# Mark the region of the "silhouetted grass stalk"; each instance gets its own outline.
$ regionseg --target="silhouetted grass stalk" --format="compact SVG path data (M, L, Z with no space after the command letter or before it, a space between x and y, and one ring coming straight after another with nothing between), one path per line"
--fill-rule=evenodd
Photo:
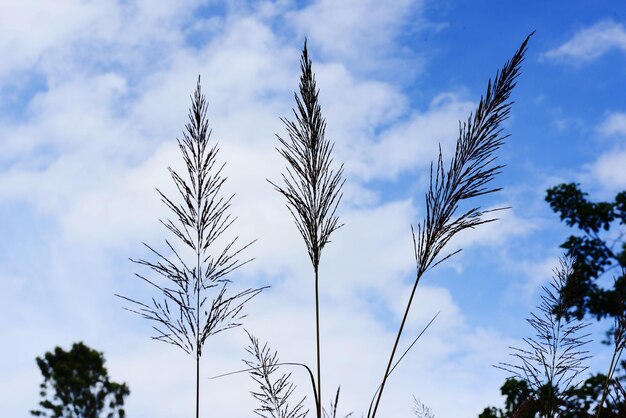
M490 211L475 207L456 217L455 216L462 201L501 190L497 188L490 189L485 187L500 171L503 165L492 165L496 158L494 154L501 146L506 136L501 135L502 131L500 124L508 117L512 103L508 100L515 85L531 34L527 37L514 55L496 75L493 84L489 81L485 97L481 99L474 115L469 117L466 123L460 125L460 133L456 144L455 153L447 169L445 170L440 147L436 169L431 162L430 186L426 196L426 218L417 226L417 234L412 230L417 271L413 287L402 318L373 409L368 412L368 418L375 418L387 380L391 372L394 360L419 281L426 272L458 252L451 253L440 259L436 257L454 235L461 231L495 220L495 218L485 219L483 216Z
M457 216L459 204L464 200L495 192L500 189L486 187L504 166L494 164L494 154L501 146L505 138L499 125L509 116L511 104L509 97L515 84L531 33L513 56L495 76L493 84L489 81L485 97L481 99L475 114L470 116L465 124L460 124L460 133L453 157L448 168L444 168L443 157L440 149L436 168L431 164L430 188L426 194L426 218L412 232L417 271L415 280L389 359L382 381L375 394L367 414L368 418L375 418L388 377L421 335L417 337L405 352L396 360L397 351L420 278L428 271L457 252L438 258L441 251L457 232L496 220L484 216L490 211L475 207ZM341 196L343 165L336 172L331 169L333 145L324 138L325 126L318 101L318 94L305 40L301 61L300 96L296 95L295 122L282 118L289 134L289 141L278 137L283 148L277 150L288 161L287 174L282 174L284 187L269 181L287 200L287 206L306 245L315 276L316 344L317 376L315 393L317 418L322 418L322 400L319 307L319 262L322 248L329 242L330 233L340 227L335 212Z
M228 274L252 260L240 261L238 257L252 242L235 249L237 236L216 250L217 241L235 221L228 212L233 195L227 198L221 197L221 190L226 178L221 175L224 164L217 166L218 144L211 144L207 113L208 105L198 80L182 139L177 139L187 171L186 179L171 168L168 169L183 202L177 203L157 189L162 201L174 215L173 219L167 219L161 222L193 256L193 266L189 267L183 257L168 240L164 241L172 255L164 255L147 244L143 243L156 257L158 261L130 260L138 264L145 266L168 284L162 285L151 279L136 273L138 277L161 292L163 299L159 302L153 297L150 305L124 296L116 295L133 304L137 308L128 310L157 323L153 328L157 333L154 339L175 345L187 353L196 356L196 394L195 411L198 418L200 409L200 360L207 337L242 324L238 322L246 316L241 313L245 303L263 290L250 288L233 295L227 295Z
M541 297L542 302L538 307L540 314L532 313L527 322L536 330L536 338L530 337L523 339L529 349L512 348L512 356L520 360L521 364L500 363L496 366L525 381L533 390L535 399L540 402L540 407L546 418L557 418L564 391L571 387L574 379L588 368L582 364L588 357L588 352L580 349L590 341L585 340L590 334L578 335L590 324L583 324L565 314L567 309L563 290L573 271L571 258L560 259L560 267L555 269L553 279L549 286L542 286L544 293Z
M601 400L598 407L596 418L599 418L608 394L610 390L610 386L615 372L619 364L619 361L626 347L626 302L622 294L618 293L616 296L616 314L614 320L614 333L613 331L614 348L611 361L603 389ZM622 277L626 276L626 269L622 268ZM617 285L615 287L617 290Z
M337 411L340 394L340 386L339 386L336 392L336 394L333 402L331 399L329 412L327 412L324 408L323 411L323 417L326 418L337 418ZM351 412L346 415L342 418L348 418L353 415L353 412Z
M287 174L281 174L285 186L279 186L269 181L287 200L287 206L305 243L314 270L316 337L317 382L316 399L316 417L322 418L322 391L319 304L319 264L322 250L329 241L331 233L340 227L335 213L341 198L343 165L335 172L331 167L333 146L325 137L325 123L318 100L318 92L305 40L301 60L301 72L299 89L300 95L294 93L297 109L293 109L296 122L280 118L287 128L289 141L277 136L283 149L276 149L288 161Z
M247 332L250 342L246 350L255 360L243 360L250 368L250 373L253 379L260 387L261 392L252 392L253 397L261 402L261 407L255 409L255 413L264 418L304 418L307 414L309 410L304 410L304 397L292 408L288 402L290 397L295 389L294 384L289 382L292 373L284 374L275 381L271 376L278 370L279 364L277 352L273 353L266 343L261 347L257 338Z
M411 343L405 350L402 355L398 358L393 366L389 372L389 376L396 369L399 364L405 357L412 348L426 331L429 328L440 313L439 311L438 313L434 315L428 323L420 332L414 339ZM382 386L382 382L378 387L373 396L370 402L368 409L368 417L371 413L374 401L377 399L377 396Z
M435 418L435 416L431 408L426 405L419 400L414 396L414 406L413 411L415 415L419 418Z
M305 364L296 362L281 362L277 361L273 364L276 366L296 366L304 368L307 372L311 383L311 388L313 393L315 397L315 405L317 405L316 382L313 373L310 368L310 367ZM262 371L264 368L260 365L255 366L244 369L226 373L210 377L209 379L217 379L233 375L244 373L248 373L256 371ZM248 360L244 360L244 363L248 364Z

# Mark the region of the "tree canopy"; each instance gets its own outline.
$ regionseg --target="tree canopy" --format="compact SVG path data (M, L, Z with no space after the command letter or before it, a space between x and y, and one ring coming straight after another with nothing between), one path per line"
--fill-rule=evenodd
M70 351L66 351L59 347L54 348L54 352L46 352L44 356L35 359L44 379L40 386L40 394L43 399L39 403L40 409L31 411L31 415L58 418L122 418L126 416L123 408L124 400L130 393L128 386L124 383L117 383L110 381L108 375L103 354L88 347L81 342L74 343Z
M547 191L546 200L552 208L568 226L578 228L582 234L569 236L561 246L575 259L574 274L564 290L570 309L570 313L581 319L588 313L598 319L615 316L617 303L616 292L624 293L626 289L626 278L621 270L626 268L626 242L624 238L626 222L626 190L618 193L613 202L592 202L588 200L587 193L581 191L578 184L570 183L556 186ZM615 279L613 288L602 288L598 283L599 277L615 269Z
M580 320L588 315L598 320L605 318L615 318L620 312L626 293L626 229L626 191L619 192L612 202L592 202L576 183L567 183L548 189L545 198L554 212L569 226L578 229L579 233L569 236L561 246L574 261L573 271L562 291L568 314ZM484 409L478 418L532 418L541 413L542 390L533 391L524 380L508 378L501 388L501 394L506 397L504 409L489 407ZM589 376L582 384L566 389L561 400L567 418L586 417L600 402L607 376L599 373ZM626 378L623 374L612 381L617 395L607 398L600 416L604 418L626 417L626 406L622 384ZM601 286L600 279L611 274L613 278L612 286ZM607 334L610 338L604 343L611 344L612 329ZM622 373L626 366L626 361L621 361Z

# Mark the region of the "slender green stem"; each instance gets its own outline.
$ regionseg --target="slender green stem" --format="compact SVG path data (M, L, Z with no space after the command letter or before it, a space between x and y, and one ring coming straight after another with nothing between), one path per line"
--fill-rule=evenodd
M316 319L316 331L317 353L317 403L316 407L317 413L317 418L322 418L322 406L321 383L321 376L320 343L320 332L319 309L319 299L318 276L318 268L319 267L315 266L315 297Z
M399 343L412 303L418 284L422 274L418 272L410 297L408 302L406 306L405 312L399 329L397 333L396 338L388 363L380 388L374 407L372 414L369 418L374 418L376 414L385 386L386 382L391 370L396 351L398 347Z
M198 149L196 155L196 166L198 170L197 184L196 219L196 253L197 257L196 278L196 418L199 418L199 387L200 383L199 370L201 352L200 306L200 297L202 274L201 258L202 238L200 225L202 221L201 217L202 209L202 196L201 192L203 184L203 180L202 171L200 170L203 151L198 144ZM202 124L201 115L197 114L196 117L197 131L200 132L202 128Z
M199 368L200 358L197 354L196 357L196 418L199 418Z
M605 382L601 399L596 416L596 418L599 418L602 409L607 396L610 382L615 366L616 361L618 356L618 350L614 350L610 366Z
M292 362L278 362L275 366L299 366L304 368L307 372L310 379L312 389L314 396L315 404L317 408L318 402L318 397L316 391L316 384L314 376L309 366L302 363ZM252 370L261 370L261 367L253 367L245 369L234 371L211 377L208 379L216 379L241 373L248 372Z
M200 285L199 281L201 276L200 275L200 255L198 249L197 256L197 269L196 271L198 275L196 289L197 293L196 294L196 418L199 418L199 389L200 379L199 375L200 355L200 325L199 321L200 303ZM199 241L199 232L198 234L198 243Z
M393 367L390 370L388 374L389 375L391 374L415 344L421 337L434 321L436 319L440 312L438 312L422 330L400 357L395 363ZM370 402L369 408L368 410L367 417L370 417L374 402L381 388L381 385L379 385Z
M557 407L557 400L554 383L556 378L555 374L556 374L555 370L557 363L557 352L560 340L562 342L561 335L562 318L560 316L557 323L556 334L552 341L552 360L550 364L550 373L548 393L549 408L548 413L549 411L548 417L552 418L556 415Z

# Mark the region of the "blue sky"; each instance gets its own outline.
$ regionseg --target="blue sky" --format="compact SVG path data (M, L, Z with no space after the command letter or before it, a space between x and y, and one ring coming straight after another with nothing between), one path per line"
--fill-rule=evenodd
M189 417L193 410L194 361L177 349L150 340L150 324L124 311L115 293L147 298L150 291L132 276L137 269L127 258L143 256L142 241L158 245L168 236L157 220L166 214L153 187L172 191L166 167L181 167L175 138L181 134L198 73L210 103L209 116L229 178L226 190L237 193L232 210L239 218L232 231L245 239L259 238L248 254L257 258L232 277L236 286L273 285L248 308L247 328L280 351L281 359L313 363L313 308L311 271L304 248L281 198L264 179L278 179L283 163L277 154L275 134L285 134L278 117L289 115L297 85L299 55L305 35L308 39L330 137L336 144L335 161L345 163L347 182L339 214L344 224L322 255L322 313L325 398L341 383L344 408L361 413L378 381L411 285L413 263L410 225L420 221L428 167L440 143L448 156L456 138L459 119L467 119L496 70L510 57L528 33L535 31L513 99L516 103L504 129L512 135L498 156L507 167L495 183L504 190L479 202L485 207L512 206L497 222L458 237L449 248L465 250L430 274L420 285L407 332L413 336L438 310L442 313L393 378L383 401L382 416L411 417L412 394L431 407L438 418L475 417L486 405L500 405L499 387L506 375L490 365L507 360L508 348L530 333L524 319L533 308L561 253L558 247L570 232L544 202L545 190L561 182L579 182L593 199L609 199L626 187L626 6L615 1L478 2L411 0L211 2L191 1L5 1L0 2L0 228L0 311L5 344L0 345L0 415L20 418L36 405L40 378L34 359L46 351L80 341L104 352L112 379L129 383L128 415L138 417ZM249 378L242 376L202 382L206 416L248 417L254 405ZM205 377L240 368L246 334L241 329L212 337L206 349L201 373ZM607 367L606 350L594 344L593 371ZM294 374L302 395L306 394L306 377ZM602 339L602 326L594 328L595 338Z

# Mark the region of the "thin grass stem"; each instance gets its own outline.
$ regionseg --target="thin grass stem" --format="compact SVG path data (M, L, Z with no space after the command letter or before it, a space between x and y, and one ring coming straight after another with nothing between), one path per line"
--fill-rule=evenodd
M375 418L384 391L415 295L418 284L425 273L458 252L439 257L440 253L452 238L459 232L497 219L483 217L489 212L478 207L468 210L459 216L455 216L460 203L464 200L496 192L499 188L486 187L502 169L503 165L494 165L496 158L494 154L501 146L507 136L502 135L501 123L508 118L512 103L509 98L517 79L531 33L512 57L496 75L493 82L489 81L486 93L481 99L474 115L470 115L466 123L460 124L459 135L454 154L446 170L440 146L436 167L431 162L430 179L430 187L426 194L426 217L417 227L417 235L411 226L416 262L416 276L387 364L373 409L368 418Z
M333 145L325 136L326 123L322 115L318 99L319 91L317 87L305 39L301 60L301 72L299 88L300 95L294 93L296 106L293 110L295 122L285 118L281 119L287 128L289 141L277 136L282 147L278 151L288 163L286 173L282 174L284 186L279 186L268 180L287 200L287 206L304 241L314 270L315 292L317 394L316 417L322 418L322 382L319 286L319 265L322 251L326 244L330 242L330 235L341 226L335 213L342 196L341 189L345 181L342 177L343 173L343 164L335 171L332 167L332 157Z
M616 313L614 321L614 328L613 332L614 348L611 361L604 385L601 398L595 418L599 418L610 390L610 386L615 372L618 366L621 357L626 346L626 301L622 293L617 293L616 298ZM626 268L622 268L622 277L626 276ZM616 279L614 288L618 288Z
M533 313L527 321L536 332L536 337L523 338L528 349L510 348L514 351L510 354L518 360L520 364L500 363L494 367L502 369L523 380L532 390L531 399L539 407L546 418L553 418L561 415L564 393L578 384L573 381L588 368L582 364L589 358L588 352L582 349L588 342L589 334L581 335L582 331L589 325L567 317L565 299L563 289L573 273L573 258L561 258L559 268L555 269L553 279L549 286L543 286L544 293L541 297L541 303L538 307L539 313Z
M144 303L128 297L116 295L135 307L126 309L156 323L153 328L157 334L153 339L175 345L187 353L194 355L196 364L195 377L195 417L200 417L200 363L203 347L208 337L241 325L241 321L245 316L242 312L244 305L266 288L250 288L234 294L228 293L228 275L251 260L239 260L240 253L249 247L254 241L237 247L238 236L225 243L221 248L217 247L217 240L225 234L236 219L228 213L233 196L222 197L222 188L226 179L222 174L223 165L217 165L218 145L212 141L207 115L208 103L201 89L199 76L182 139L177 139L186 169L186 175L181 175L172 169L168 169L178 193L178 199L169 197L157 189L161 200L173 215L171 219L161 220L161 224L177 238L180 249L169 241L165 241L169 254L160 252L143 243L157 261L130 259L135 263L147 268L154 274L154 278L138 274L136 276L160 292L162 299L151 297L151 303Z

